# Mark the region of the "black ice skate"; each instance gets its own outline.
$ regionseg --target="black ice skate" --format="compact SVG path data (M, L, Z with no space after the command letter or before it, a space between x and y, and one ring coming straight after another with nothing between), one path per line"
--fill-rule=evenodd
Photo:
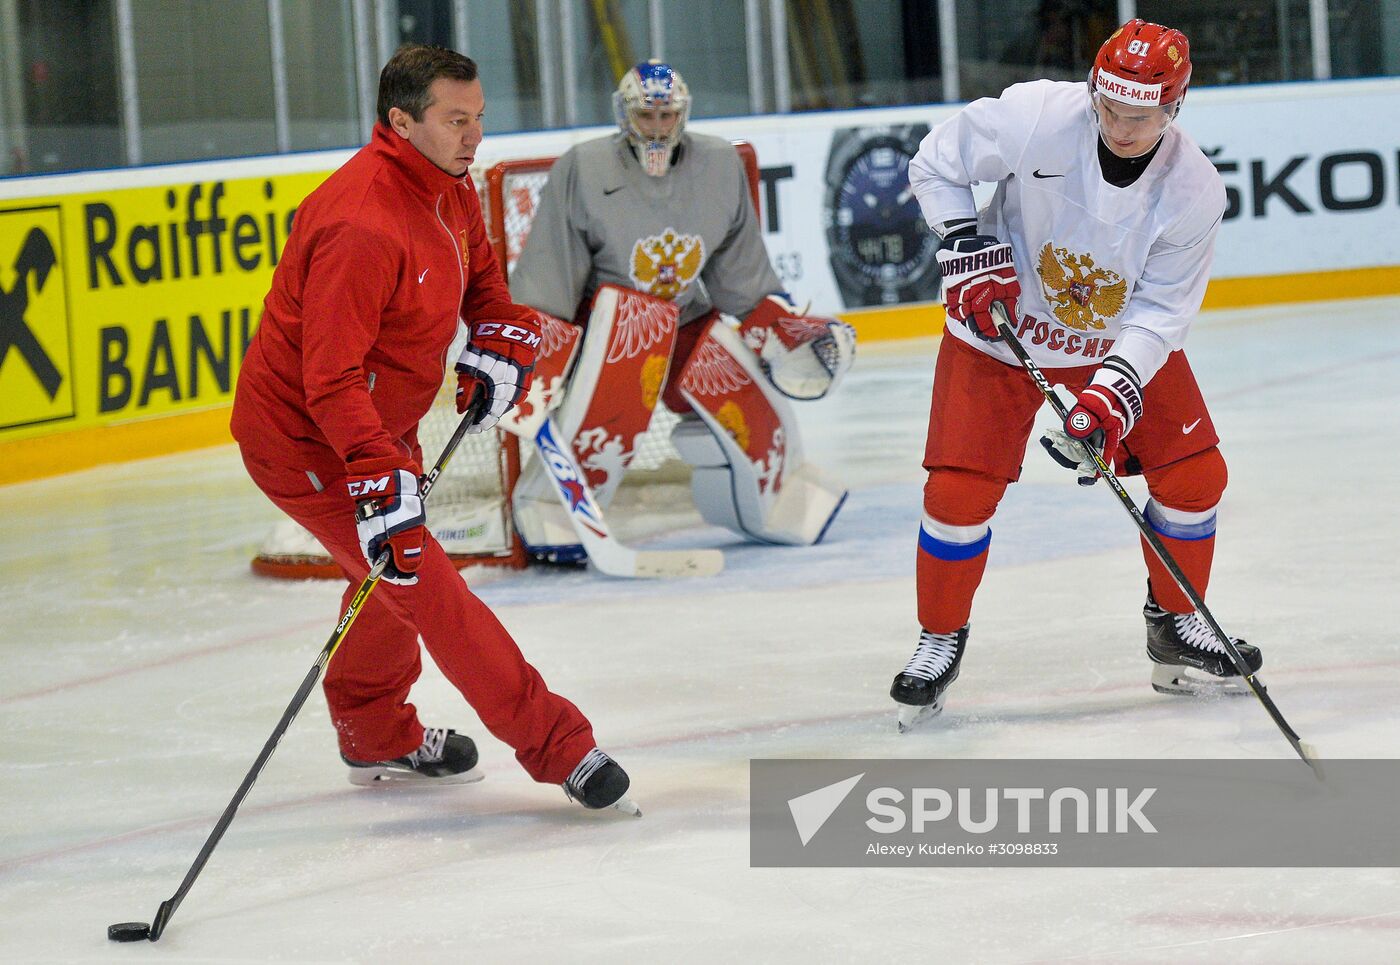
M388 761L370 762L353 761L342 754L342 760L350 767L349 778L352 784L366 786L384 782L414 782L438 784L466 784L481 780L485 775L477 768L478 754L475 744L470 738L449 729L425 728L423 744L416 750L405 756Z
M957 679L970 627L966 625L959 630L947 633L934 633L922 630L915 652L902 672L895 678L890 691L891 696L899 705L898 729L902 734L918 723L942 713L945 690Z
M1147 626L1147 652L1153 663L1152 686L1159 693L1177 695L1236 695L1250 692L1220 641L1199 613L1179 614L1164 610L1157 604L1149 588L1144 614ZM1262 667L1262 655L1257 647L1232 637L1234 643L1252 674Z
M595 746L579 763L562 786L567 797L590 809L597 810L611 807L630 815L640 817L640 808L626 796L630 783L628 776L622 768L605 753Z

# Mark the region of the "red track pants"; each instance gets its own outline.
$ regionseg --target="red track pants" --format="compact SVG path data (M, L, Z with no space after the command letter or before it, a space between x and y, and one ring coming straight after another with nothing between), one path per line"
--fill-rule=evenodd
M421 671L418 637L445 676L463 695L491 733L515 749L518 762L536 781L561 784L595 743L591 725L573 703L551 691L492 612L469 589L436 540L428 536L416 586L379 582L327 667L323 688L342 752L353 760L372 761L392 759L418 749L424 730L407 695ZM260 462L245 455L243 460L255 484L280 508L320 540L350 582L342 601L342 612L369 569L361 553L354 518L355 503L346 492L342 475L320 479L320 492L305 472Z

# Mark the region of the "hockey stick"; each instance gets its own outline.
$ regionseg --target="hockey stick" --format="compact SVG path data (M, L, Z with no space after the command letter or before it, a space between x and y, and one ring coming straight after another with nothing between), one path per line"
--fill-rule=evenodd
M555 491L589 559L599 571L609 576L651 578L697 577L717 574L723 567L723 553L714 549L680 550L634 550L621 544L612 534L598 505L569 447L558 442L553 418L546 416L534 437L539 454L555 483Z
M157 941L189 891L231 823L237 811L288 728L304 704L320 676L378 583L389 561L391 550L386 548L370 569L346 609L240 786L223 812L181 883L172 896L161 903L152 923L132 922L113 924L108 929L108 939L119 942ZM421 483L420 494L425 504L436 481L454 454L485 402L484 393L479 390L436 463Z
M1237 648L1224 632L1199 594L1156 533L1148 523L1101 453L1086 443L1081 444L1124 508L1133 519L1141 534L1222 646L1237 671L1263 706L1298 755L1313 771L1319 780L1324 777L1314 749L1303 741L1287 722L1270 697L1263 682L1252 673ZM1068 418L1068 411L1040 369L1030 357L1014 332L1007 310L1002 303L996 301L991 308L1000 334L1032 379L1061 422Z

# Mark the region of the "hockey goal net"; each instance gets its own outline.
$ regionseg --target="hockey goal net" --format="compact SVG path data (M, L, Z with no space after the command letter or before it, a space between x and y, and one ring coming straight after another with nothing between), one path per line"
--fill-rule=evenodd
M510 498L524 459L532 455L512 434L496 430L465 437L433 490L428 515L430 529L458 567L472 565L526 566L527 557L511 521ZM507 279L525 245L542 190L556 157L507 160L471 174L480 194L487 232ZM283 518L264 541L252 563L254 571L267 576L297 579L341 576L339 570L311 535L291 520ZM625 503L634 494L688 478L688 472L668 438L678 417L658 401L649 430L641 437L617 502ZM438 397L418 428L425 470L437 459L459 422L454 400L456 380L450 364L460 354L462 334L448 352L449 365ZM744 166L755 208L759 208L760 170L754 149L745 141L734 142ZM625 536L628 526L618 527Z

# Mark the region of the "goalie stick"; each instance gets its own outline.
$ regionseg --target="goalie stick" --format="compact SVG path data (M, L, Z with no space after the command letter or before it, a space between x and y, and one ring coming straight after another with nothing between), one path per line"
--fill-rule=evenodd
M1264 683L1251 672L1237 648L1224 632L1200 595L1137 507L1134 501L1098 450L1083 441L1083 447L1124 508L1133 519L1141 534L1222 646L1233 665L1301 759L1308 765L1319 780L1324 778L1314 747L1304 742L1288 723L1269 696ZM1068 411L1040 369L1031 358L1015 333L1006 306L996 301L991 308L1000 334L1032 379L1061 422L1067 419Z
M600 572L608 576L643 578L667 578L711 576L723 570L723 552L713 549L681 550L634 550L620 543L612 534L583 474L568 447L559 443L552 416L546 416L534 436L539 454L555 483L555 491L589 559Z
M189 891L231 823L237 811L334 654L380 580L392 552L387 546L370 569L346 609L240 786L223 812L175 893L160 904L152 923L128 922L109 925L108 939L120 942L157 941ZM436 481L452 457L485 403L485 393L479 390L437 461L421 483L420 494L425 504Z

